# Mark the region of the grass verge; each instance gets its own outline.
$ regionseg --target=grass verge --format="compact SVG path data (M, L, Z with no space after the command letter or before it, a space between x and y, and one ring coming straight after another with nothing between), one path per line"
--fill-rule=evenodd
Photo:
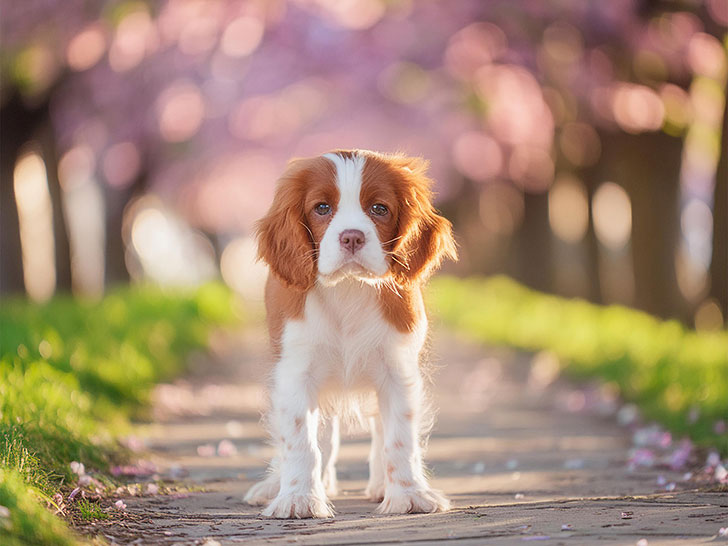
M171 292L150 286L125 287L114 291L98 302L82 301L68 297L58 297L43 306L20 300L3 301L0 307L0 544L75 544L60 519L53 516L45 506L60 509L58 500L74 486L78 478L71 470L70 463L77 460L90 470L106 472L110 463L123 458L123 450L115 438L125 431L130 418L142 416L153 387L157 382L170 379L184 370L186 352L206 346L208 333L213 326L231 323L234 319L231 294L219 284L209 284L191 293ZM93 517L93 510L84 504L83 517Z
M548 350L558 355L567 374L578 379L599 378L616 386L624 400L636 403L646 417L661 423L677 436L689 436L698 445L717 448L723 455L728 454L728 436L715 424L728 420L728 331L698 332L686 328L677 321L663 321L645 313L620 306L601 306L575 299L566 299L533 291L506 277L458 279L451 277L440 277L433 280L429 292L429 298L435 311L445 323L481 341L529 350Z

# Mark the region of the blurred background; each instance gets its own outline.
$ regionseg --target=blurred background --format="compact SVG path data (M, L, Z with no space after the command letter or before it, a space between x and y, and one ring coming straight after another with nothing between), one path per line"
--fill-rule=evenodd
M724 0L522 0L187 0L149 1L25 0L4 2L1 15L0 174L0 290L43 301L60 290L94 298L116 283L146 279L170 285L193 285L218 276L244 296L259 300L266 270L254 261L253 223L268 210L276 179L290 157L319 154L333 148L364 148L425 156L430 160L440 209L453 221L461 249L461 261L446 268L456 275L504 273L536 289L600 303L622 303L702 329L721 329L728 314L728 171L726 98L728 2Z

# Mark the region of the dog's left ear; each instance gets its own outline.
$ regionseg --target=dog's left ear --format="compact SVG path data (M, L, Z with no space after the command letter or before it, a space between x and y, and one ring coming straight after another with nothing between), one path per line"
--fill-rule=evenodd
M396 164L405 179L403 204L405 208L401 212L399 222L399 239L393 249L397 259L393 265L394 276L400 284L408 284L422 281L435 271L445 257L457 261L457 250L450 222L438 213L432 204L431 180L427 176L427 162L419 158L402 158Z

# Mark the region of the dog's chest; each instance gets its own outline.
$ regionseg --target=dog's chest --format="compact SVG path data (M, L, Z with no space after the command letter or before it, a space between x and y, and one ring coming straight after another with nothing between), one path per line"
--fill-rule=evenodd
M317 288L307 297L305 317L307 328L311 333L311 342L323 348L319 355L328 363L331 374L349 382L362 376L376 375L378 369L392 352L400 347L411 343L411 336L399 333L383 316L377 288L358 281L344 281L332 287Z

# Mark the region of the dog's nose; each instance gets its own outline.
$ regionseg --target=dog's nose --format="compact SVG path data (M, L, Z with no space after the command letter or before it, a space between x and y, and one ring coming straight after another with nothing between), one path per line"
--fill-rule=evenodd
M365 235L361 230L353 229L343 230L339 236L340 244L343 248L354 254L365 244Z

